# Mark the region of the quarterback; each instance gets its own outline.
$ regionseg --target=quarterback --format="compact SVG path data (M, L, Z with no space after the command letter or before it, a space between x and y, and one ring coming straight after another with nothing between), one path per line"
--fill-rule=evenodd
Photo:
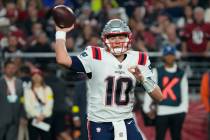
M89 78L87 82L88 91L87 95L88 107L88 123L87 127L88 127L89 140L143 140L142 136L138 130L134 121L132 112L134 101L134 87L138 81L144 87L146 92L155 100L159 102L162 100L162 94L160 88L153 80L153 74L149 68L150 62L148 55L146 53L129 50L131 43L132 34L129 28L125 22L119 19L114 19L109 21L108 21L103 30L101 36L105 47L103 48L96 46L87 46L85 50L78 56L69 56L65 46L66 32L71 31L73 27L62 29L56 27L56 45L55 50L57 63L65 66L77 72L85 72Z

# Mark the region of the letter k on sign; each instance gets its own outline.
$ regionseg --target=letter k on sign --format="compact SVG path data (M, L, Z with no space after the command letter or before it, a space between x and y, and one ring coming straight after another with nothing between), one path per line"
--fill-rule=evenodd
M176 77L171 80L170 81L169 77L165 76L164 78L163 76L163 82L162 80L164 88L162 91L164 100L165 99L169 97L168 96L173 100L175 101L177 98L172 88L179 82L179 78Z

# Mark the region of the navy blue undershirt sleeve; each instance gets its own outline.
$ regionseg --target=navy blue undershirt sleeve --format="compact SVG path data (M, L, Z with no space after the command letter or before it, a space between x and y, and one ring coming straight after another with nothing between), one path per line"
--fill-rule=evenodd
M77 56L71 56L72 62L72 66L71 64L70 70L72 70L76 72L82 72L87 74L87 76L90 80L92 77L92 73L90 72L91 73L87 73L86 72L82 63Z
M86 73L84 67L82 63L77 56L71 56L72 61L72 65L71 65L70 69L76 72L82 72Z

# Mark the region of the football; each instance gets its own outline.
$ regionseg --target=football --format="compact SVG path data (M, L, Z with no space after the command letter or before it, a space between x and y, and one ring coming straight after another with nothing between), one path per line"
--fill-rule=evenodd
M52 10L52 15L56 25L61 28L66 28L70 27L75 23L76 17L72 9L64 5L57 5L59 6L55 6Z

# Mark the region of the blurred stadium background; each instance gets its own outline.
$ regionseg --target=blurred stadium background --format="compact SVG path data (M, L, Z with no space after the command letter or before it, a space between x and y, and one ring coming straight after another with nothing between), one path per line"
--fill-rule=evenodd
M31 72L40 69L46 75L50 74L59 78L67 89L66 94L59 95L59 90L54 95L55 104L53 110L59 110L60 104L63 104L61 98L65 98L65 109L63 109L66 113L66 123L69 134L74 135L75 128L72 119L75 114L73 107L75 104L75 95L82 90L74 90L80 80L85 80L84 75L79 75L55 64L55 59L54 48L55 44L54 36L55 32L54 25L51 14L51 8L55 5L64 4L72 8L77 16L77 20L75 26L75 30L67 35L67 48L70 55L76 55L88 45L97 45L101 46L100 36L101 30L106 22L110 19L116 18L120 18L124 20L129 24L134 36L132 50L148 52L152 62L153 67L161 64L161 50L163 46L169 44L173 46L178 50L177 57L178 64L184 69L188 76L189 84L190 107L189 112L185 121L183 132L183 140L207 140L207 114L200 99L200 92L201 78L204 73L210 70L210 46L209 42L210 36L210 0L0 0L0 61L3 68L3 63L8 59L12 59L15 63L18 70L16 76L21 77L25 67L29 67ZM150 127L145 127L141 118L140 112L137 108L138 123L145 134L148 140L154 140L154 128ZM190 32L188 24L197 24L197 21L203 21L199 23L202 30L195 28L194 37L189 36ZM142 92L137 87L136 92ZM167 134L167 140L171 139Z

